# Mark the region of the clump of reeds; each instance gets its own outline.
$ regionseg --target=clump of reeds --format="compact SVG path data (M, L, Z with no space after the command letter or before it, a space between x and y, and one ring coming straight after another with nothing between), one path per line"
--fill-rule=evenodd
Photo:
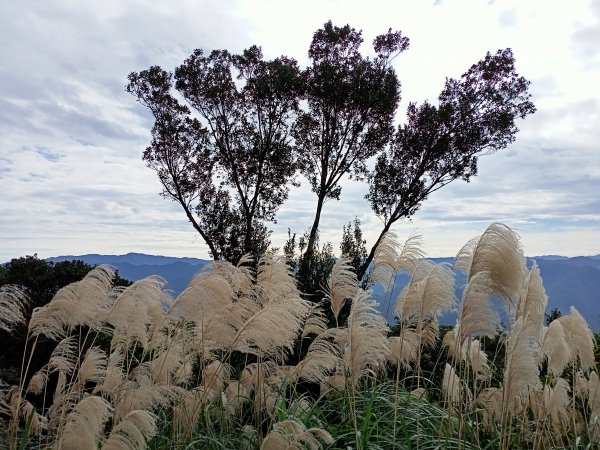
M391 289L398 271L408 272L409 282L396 298L394 311L400 323L394 336L368 290L360 286L346 259L338 259L323 290L324 298L320 304L305 300L297 288L295 275L283 259L271 255L260 260L255 273L245 257L237 267L219 260L197 274L183 293L172 299L160 278L149 277L121 290L112 286L113 271L104 265L92 270L83 280L61 289L48 305L33 311L20 386L0 386L0 420L5 425L8 449L28 447L72 449L143 449L155 435L175 446L255 448L365 448L369 447L396 448L441 445L447 448L568 446L577 440L591 443L600 436L600 385L594 359L594 336L576 308L544 328L543 322L547 298L537 265L528 270L518 236L505 225L494 224L460 250L453 267L468 274L460 303L455 299L452 267L424 260L419 237L412 237L402 246L394 234L385 236L369 275L370 285L380 283ZM25 320L26 297L15 287L0 289L0 328L7 329ZM28 366L40 338L56 342L43 368L31 374ZM458 311L458 324L440 340L439 317L450 308ZM329 327L327 315L334 316Z

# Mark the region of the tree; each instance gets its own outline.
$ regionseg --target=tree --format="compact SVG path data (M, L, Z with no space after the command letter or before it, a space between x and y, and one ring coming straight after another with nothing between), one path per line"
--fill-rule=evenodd
M299 152L299 166L317 197L316 210L300 272L301 282L310 270L309 265L314 251L323 205L327 199L339 199L341 191L340 180L347 174L360 181L367 175L366 160L377 154L387 143L393 131L392 124L400 96L400 84L396 75L389 63L396 55L408 48L408 39L390 29L387 34L379 36L373 42L377 57L373 59L363 57L358 50L363 40L360 32L349 26L335 27L329 20L322 29L316 31L308 52L311 64L305 71L306 86L304 97L308 108L299 114L292 133Z
M263 60L261 49L254 45L239 55L233 55L225 50L215 50L207 56L198 49L175 71L175 87L188 104L183 106L172 94L173 76L156 65L139 73L130 73L127 90L152 111L155 120L151 144L144 153L144 160L157 174L163 186L162 196L180 203L188 219L206 242L214 259L225 259L236 263L244 253L260 254L268 244L268 232L264 221L274 221L276 211L287 198L290 184L295 184L296 160L289 138L291 124L297 110L302 86L300 71L295 60L283 56L270 61ZM235 83L234 72L240 82Z
M342 256L349 257L351 260L351 264L355 272L359 270L367 256L366 241L363 237L362 230L360 226L360 220L355 216L354 223L354 228L352 228L352 224L350 221L347 227L343 226L343 233L342 240L340 244L340 248Z
M550 325L550 323L559 318L562 316L562 313L558 307L554 307L549 313L545 313L545 324L546 326Z
M447 79L436 106L426 102L419 106L414 103L409 104L406 124L399 126L390 146L379 155L375 168L369 179L370 186L367 198L370 202L373 210L384 222L384 227L358 273L359 279L364 275L373 259L380 241L393 224L400 219L412 217L429 195L457 179L468 181L477 174L477 163L480 155L495 152L513 142L518 131L514 121L536 111L528 92L529 81L517 74L514 65L514 58L510 49L498 50L495 55L487 54L485 58L471 67L459 80Z
M374 39L375 58L361 55L362 34L348 25L336 27L330 21L314 33L309 49L309 66L301 72L294 60L285 56L266 62L256 45L236 56L219 49L207 55L197 49L175 72L175 87L187 104L181 104L173 94L173 75L156 66L129 76L128 90L154 114L153 140L143 156L149 167L155 170L164 188L163 195L181 204L189 220L208 245L213 258L236 262L244 252L258 255L269 243L266 222L275 221L277 209L284 203L297 172L304 174L316 196L315 215L305 241L297 273L303 290L307 293L322 211L327 200L340 198L342 181L345 177L370 183L367 197L375 214L384 222L378 238L360 264L356 256L357 277L363 279L385 234L399 219L413 217L428 196L457 179L468 181L477 174L478 157L504 148L516 139L516 120L536 111L528 93L529 81L517 74L510 48L487 55L458 79L447 79L437 103L408 104L407 122L394 129L393 123L400 98L400 82L390 62L410 45L407 38L391 29ZM366 163L375 157L374 169Z

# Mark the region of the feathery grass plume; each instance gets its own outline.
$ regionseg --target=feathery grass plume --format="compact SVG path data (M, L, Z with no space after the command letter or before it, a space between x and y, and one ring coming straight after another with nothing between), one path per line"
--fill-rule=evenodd
M102 447L103 450L124 450L137 449L142 450L147 447L146 441L157 433L156 422L156 416L147 411L140 410L136 410L131 412L120 421L112 430Z
M59 340L66 336L66 331L77 326L89 326L94 328L97 323L95 317L100 307L109 302L114 274L113 270L109 266L100 265L90 271L81 281L69 284L58 291L51 301L45 306L34 309L29 325L29 333L33 336L43 335L55 340Z
M310 311L312 306L311 302L298 298L288 298L276 303L268 303L263 307L258 306L250 300L236 302L236 308L231 308L225 322L236 332L231 341L231 349L263 357L284 357L293 351L296 340Z
M398 367L410 368L410 364L415 362L418 357L418 351L420 343L420 338L413 329L406 328L401 331L399 336L393 336L388 338L388 344L390 351L388 358L389 362Z
M173 408L173 422L177 436L182 436L191 437L194 432L199 419L203 411L203 407L219 398L219 393L203 386L199 386L191 390L184 391L181 397Z
M311 335L318 335L326 331L328 327L327 319L323 310L320 303L315 303L310 309L304 322L301 334L301 338L303 339Z
M588 379L586 389L588 405L590 410L589 425L589 433L592 438L597 441L600 440L600 379L597 372L591 372Z
M351 382L352 386L356 387L363 376L373 375L384 366L389 354L387 336L388 326L386 321L375 308L376 303L369 298L369 293L362 290L358 290L352 300L352 304L348 320L348 324L342 346L342 359L344 366L344 372Z
M81 400L68 415L58 446L59 450L97 450L99 441L103 431L104 425L110 415L111 408L109 403L101 397L95 396L88 396Z
M468 393L468 387L464 386L461 380L456 373L455 369L450 364L446 363L445 366L442 383L442 391L449 410L454 411L458 410L459 405L464 402L467 406L470 402L470 397Z
M335 374L328 377L320 384L320 393L323 394L328 392L333 389L340 391L344 391L346 387L346 379L343 375L339 374Z
M152 359L149 363L149 367L152 379L158 384L180 384L186 382L193 375L194 355L191 351L186 351L184 343L180 342L178 338L185 333L181 332L172 337L172 343L162 348L155 349L152 355Z
M271 376L276 371L276 364L272 361L265 361L263 362L251 363L245 366L240 376L240 382L249 394L250 394L263 388L265 384L265 380Z
M570 349L573 358L579 357L579 361L583 370L589 369L595 367L594 344L594 336L586 321L575 307L571 305L569 314L562 316L557 319L561 323L564 333L566 341Z
M518 235L505 225L498 223L492 223L479 238L472 239L460 250L455 259L454 268L462 270L466 273L469 281L478 273L484 272L488 274L486 281L493 294L502 299L507 309L511 311L520 292L527 273L523 252L520 244Z
M259 262L258 271L254 288L258 289L263 300L269 303L278 303L291 297L294 298L299 297L299 292L296 285L296 281L292 273L290 266L286 263L284 258L270 255L262 257Z
M297 381L301 379L316 383L320 383L324 381L329 374L331 374L340 363L340 350L338 346L329 339L331 333L326 332L321 335L317 336L310 345L304 358L295 366L291 368L289 376L292 380Z
M394 308L394 312L406 326L420 328L419 324L435 320L444 312L452 307L456 302L454 290L454 276L449 266L445 264L437 264L424 260L417 264L411 275L411 279L398 296Z
M217 361L213 361L202 370L202 385L216 392L221 392L223 389L225 381L230 378L231 368L228 364Z
M491 279L488 272L478 272L470 279L463 292L463 296L459 311L458 323L454 334L455 344L455 348L449 348L449 352L458 357L460 349L466 340L471 337L480 336L487 336L491 338L495 336L500 325L500 319L497 312L492 303L490 297L492 293L490 286Z
M29 305L30 301L28 297L20 287L15 285L4 285L0 287L0 329L9 332L15 327L21 324L25 324L27 319L26 314L28 304Z
M79 349L76 335L62 339L52 352L48 364L48 374L58 372L58 379L54 394L54 398L55 400L62 395L66 388L67 380L67 376L73 372L78 359Z
M160 307L164 299L168 298L168 294L162 290L166 282L161 277L151 276L137 281L121 291L112 305L108 305L99 312L98 317L101 321L105 322L114 328L113 337L113 344L122 345L125 350L133 343L138 342L145 349L148 343L148 329L152 319L149 313L152 305Z
M509 411L513 413L519 413L529 397L529 393L539 382L539 370L535 356L534 348L531 344L523 318L519 318L515 323L508 339L506 353L506 363L503 381L503 386L504 396L503 401L505 409L505 415L509 414Z
M87 350L78 372L76 384L76 388L83 389L88 382L96 383L96 385L102 381L106 373L107 361L107 356L105 352L99 348L93 347Z
M568 382L564 379L559 377L554 380L554 386L552 387L548 384L544 386L544 403L546 416L549 416L554 426L558 426L560 429L564 430L568 429L569 421L568 407L571 401L570 395L569 394L571 389Z
M322 441L329 445L334 442L333 438L326 430L319 428L313 428L307 429L302 422L297 419L287 419L280 422L275 423L272 431L267 434L261 446L261 450L302 450L306 449L315 450L319 450L323 448Z
M503 392L502 388L494 387L489 387L481 390L477 396L476 401L477 404L483 407L482 421L486 429L490 430L496 425L500 423L502 416Z
M541 349L541 356L547 360L547 371L554 376L560 376L570 361L572 357L571 349L566 340L563 328L559 320L555 320L550 323L548 327L544 328Z
M330 274L325 291L325 299L330 302L330 307L337 323L340 312L345 302L353 297L357 289L359 289L358 282L356 275L353 271L350 258L344 257L340 257L335 263Z
M236 414L240 411L242 407L244 402L249 399L249 394L243 384L238 381L233 381L228 384L223 393L223 404L226 408L228 412L232 416Z
M155 384L152 379L150 373L144 373L147 368L141 366L134 372L134 379L123 383L120 388L122 390L114 397L113 404L115 405L114 412L114 421L118 422L133 410L150 410L157 406L161 406L165 407L178 399L183 394L183 389L176 386Z
M126 375L124 372L124 356L121 349L114 349L109 355L105 373L101 382L97 384L93 391L94 394L99 393L112 399L116 398L126 380Z
M477 339L466 340L462 347L462 360L468 362L471 366L473 370L477 375L477 378L483 380L488 380L491 376L491 370L488 361L487 355L481 347L481 342Z
M424 253L422 249L422 239L420 235L413 235L408 238L402 247L400 246L397 235L393 231L388 231L381 240L376 252L372 268L369 274L369 279L370 283L379 283L389 290L393 283L395 274L403 270L411 273L418 261L424 257Z
M7 415L11 416L12 419L17 425L21 419L24 423L31 421L31 429L35 435L39 435L42 431L47 429L47 418L39 414L31 403L19 394L19 387L15 385L8 388L5 394L0 391L0 412L4 411Z
M518 305L517 313L516 317L523 317L529 336L533 337L541 345L543 334L544 313L548 300L543 284L539 268L534 260L533 266L529 272L525 281Z

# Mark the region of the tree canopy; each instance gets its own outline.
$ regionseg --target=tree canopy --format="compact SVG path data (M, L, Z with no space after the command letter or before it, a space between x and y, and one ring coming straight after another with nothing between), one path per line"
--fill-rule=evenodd
M393 129L400 99L400 82L391 61L409 47L409 40L398 31L389 30L373 40L374 57L361 54L362 33L348 25L337 27L330 20L314 33L308 52L309 64L302 70L294 59L285 56L265 61L260 48L254 45L236 56L226 50L196 51L171 73L157 66L129 75L128 89L155 116L151 142L143 158L157 174L163 186L163 196L180 203L188 219L207 244L213 258L237 262L244 253L258 255L269 246L268 222L275 222L277 212L302 173L316 196L313 222L303 240L302 257L298 267L300 282L310 274L322 212L327 199L340 199L342 178L369 183L368 199L375 214L383 220L381 234L370 250L351 255L359 279L365 275L383 236L398 219L412 217L429 195L458 178L467 181L477 174L478 157L504 148L514 141L518 129L515 121L536 111L528 93L529 81L516 73L514 57L509 48L490 53L467 70L459 79L448 78L437 102L409 103L406 122ZM348 249L353 240L348 227L344 237ZM362 236L354 235L355 244L364 247Z

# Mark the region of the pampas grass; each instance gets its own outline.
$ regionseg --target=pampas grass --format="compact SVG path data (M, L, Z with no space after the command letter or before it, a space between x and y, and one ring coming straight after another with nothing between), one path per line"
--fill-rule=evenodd
M411 280L398 296L394 310L400 322L395 337L367 290L360 287L346 259L338 260L324 289L325 299L318 304L305 300L286 261L271 254L255 265L245 256L237 267L220 260L204 268L175 300L165 291L163 279L151 276L125 289L112 288L112 269L102 265L80 281L61 289L49 304L35 311L29 325L29 341L20 386L2 386L0 393L0 440L5 420L7 448L111 449L152 448L326 448L512 448L591 445L600 435L600 389L591 330L576 309L543 328L547 299L537 265L527 272L518 236L502 224L494 224L460 250L454 266L468 274L454 329L440 330L439 316L456 305L452 268L423 260L420 237L410 237L403 246L392 232L387 234L379 248L369 279L390 288L399 271L407 272ZM0 327L4 330L24 321L25 298L20 290L4 286L0 292ZM42 337L57 342L42 369L30 377L28 363ZM329 327L326 313L330 309L336 324ZM342 320L344 305L350 313Z

